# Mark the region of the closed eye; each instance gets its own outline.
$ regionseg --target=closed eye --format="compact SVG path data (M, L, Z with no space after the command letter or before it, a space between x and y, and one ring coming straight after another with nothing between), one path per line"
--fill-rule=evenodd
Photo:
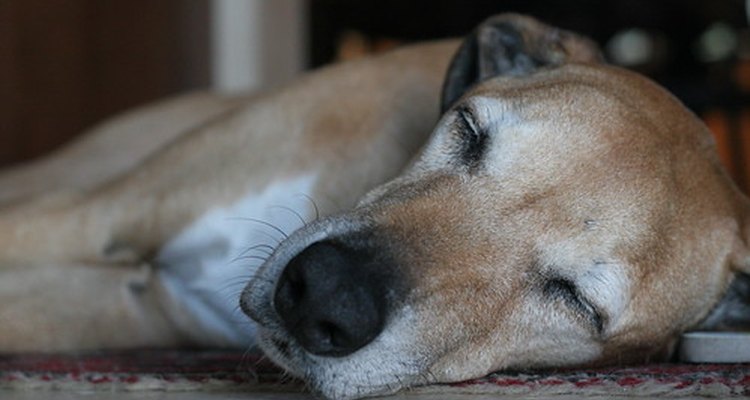
M476 170L484 156L488 142L488 136L485 130L480 127L471 108L465 106L457 108L456 126L456 130L460 144L458 157L461 164L467 167L471 170Z
M559 299L579 315L585 318L594 328L598 334L602 334L604 322L600 312L592 303L582 296L575 284L571 280L564 278L552 278L546 281L543 289L544 295L554 299Z

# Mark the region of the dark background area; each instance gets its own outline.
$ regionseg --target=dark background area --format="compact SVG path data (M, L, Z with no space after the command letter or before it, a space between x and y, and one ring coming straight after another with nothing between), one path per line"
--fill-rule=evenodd
M311 55L312 67L324 64L335 58L337 38L343 30L357 30L374 37L396 38L405 42L464 35L487 16L506 11L526 13L537 17L550 24L585 34L604 46L616 34L624 29L636 27L654 33L665 39L666 45L661 56L666 60L659 67L645 72L667 86L695 108L701 108L715 100L712 92L718 88L705 86L709 70L716 65L704 63L696 58L694 47L700 35L713 23L722 21L739 29L747 25L744 2L740 0L618 0L569 0L565 1L485 0L460 1L454 0L418 1L383 0L375 1L313 0L311 10L311 30L312 40Z
M210 87L210 0L0 0L0 165L7 165L44 154L107 116L145 102L190 89ZM704 118L717 136L722 158L742 187L749 186L745 153L750 155L750 118L746 90L750 85L750 55L745 2L741 0L566 0L434 0L430 1L378 0L309 0L309 67L316 67L342 59L345 39L354 32L359 41L360 53L376 52L402 43L464 35L489 15L507 11L527 13L558 26L589 35L607 50L616 36L634 27L649 37L653 45L649 60L628 67L644 72L667 87ZM731 30L737 43L731 53L718 59L703 60L698 49L702 36L719 22Z
M157 0L0 0L0 165L7 165L46 153L107 116L154 99L195 87L207 87L209 83L208 24L208 1Z

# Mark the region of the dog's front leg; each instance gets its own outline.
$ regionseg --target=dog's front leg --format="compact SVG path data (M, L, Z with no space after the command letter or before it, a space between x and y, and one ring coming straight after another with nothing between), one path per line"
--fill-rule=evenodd
M107 230L115 210L105 213L98 212L85 206L88 202L82 195L75 193L51 195L28 203L6 208L0 213L0 265L33 261L53 261L62 262L73 260L102 261L101 247L109 234Z
M0 351L54 351L105 348L119 348L200 345L224 346L241 344L200 325L194 311L173 287L182 283L164 278L165 271L181 270L179 265L164 265L153 259L164 239L192 218L193 211L209 205L200 201L192 203L196 208L183 208L176 205L177 198L190 195L178 190L160 197L156 195L138 200L135 193L125 194L124 187L85 199L59 198L15 208L0 217ZM231 280L220 281L213 290L220 299L229 298ZM252 335L248 333L238 337L249 341Z
M58 194L0 212L0 264L34 262L64 262L68 261L85 262L135 262L148 259L168 237L193 217L201 209L209 206L197 202L184 207L177 204L176 198L191 195L179 192L172 196L155 194L123 193L119 190L114 193L108 192L103 195L89 196L78 194Z
M3 263L0 274L0 352L34 351L38 352L188 345L194 344L186 334L175 328L182 316L178 313L166 314L163 308L163 289L148 267L132 265L124 266L114 266L67 262L45 262L27 263Z

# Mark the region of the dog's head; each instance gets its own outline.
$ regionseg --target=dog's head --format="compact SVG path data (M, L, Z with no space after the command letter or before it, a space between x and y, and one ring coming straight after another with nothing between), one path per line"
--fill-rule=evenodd
M470 379L499 369L637 362L667 355L679 333L705 320L739 270L749 270L743 230L747 204L719 167L710 136L703 124L671 95L641 76L600 63L598 52L586 39L513 14L488 19L464 42L451 65L443 94L444 114L430 140L413 165L398 178L370 192L354 210L310 224L287 239L259 271L242 296L243 307L261 325L260 344L272 359L328 397L345 398L392 392L409 385Z

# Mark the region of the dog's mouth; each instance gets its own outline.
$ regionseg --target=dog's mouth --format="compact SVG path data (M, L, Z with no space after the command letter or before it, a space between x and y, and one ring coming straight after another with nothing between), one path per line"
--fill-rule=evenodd
M250 280L243 291L240 301L242 311L258 324L257 343L260 348L271 361L281 367L288 373L297 378L305 378L304 357L304 349L296 343L275 309L274 299L277 286L287 264L292 259L307 246L325 237L327 233L333 230L336 224L331 221L317 221L307 226L302 228L280 243L271 256L263 263Z
M283 322L274 307L274 295L279 281L287 264L290 260L307 246L325 237L331 232L342 227L333 220L321 220L312 223L300 229L281 242L271 255L259 268L243 290L240 301L240 305L243 312L258 324L257 342L260 348L273 362L280 366L293 376L300 378L304 378L304 370L301 358L304 349L295 343L293 338L284 326Z
M283 242L260 268L244 290L241 299L242 310L258 323L258 344L267 356L291 375L305 380L312 389L330 398L348 398L390 393L423 382L426 362L414 354L420 353L412 340L415 325L414 316L398 299L404 292L399 284L405 279L394 279L389 273L394 269L379 246L377 255L366 251L372 240L370 235L361 232L367 231L368 221L362 217L349 215L318 221L296 232Z
M429 364L423 357L415 356L413 346L407 341L398 340L396 332L403 333L408 331L409 318L404 318L395 326L366 346L354 353L343 357L331 356L321 356L310 353L286 330L274 330L261 327L258 331L258 344L270 360L285 370L289 375L304 381L313 392L330 399L348 399L391 394L405 388L431 383L426 369Z
M309 246L330 237L340 235L352 230L359 225L358 221L351 218L342 218L331 217L313 222L296 231L278 245L268 259L260 266L243 291L241 298L241 308L247 315L261 326L273 330L281 330L283 324L274 308L274 297L277 287L286 267L292 260L296 256Z
M305 378L302 366L300 350L302 351L301 347L293 345L288 335L283 332L273 331L266 328L260 328L258 332L258 344L268 358L277 365L284 369L288 373L297 378Z

